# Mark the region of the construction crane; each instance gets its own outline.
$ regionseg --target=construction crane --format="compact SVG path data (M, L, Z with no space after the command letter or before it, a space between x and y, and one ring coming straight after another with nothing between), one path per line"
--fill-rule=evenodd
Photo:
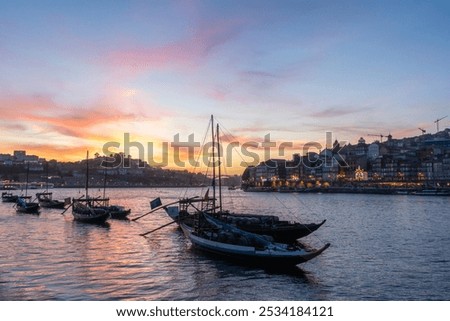
M440 118L433 122L437 123L436 124L437 128L437 132L439 132L439 122L449 116L445 116L441 118Z
M427 131L421 128L417 128L423 133L421 134L425 134L426 132Z
M386 137L384 135L380 134L368 134L368 136L373 136L380 137L380 142L384 141L383 140L383 137Z

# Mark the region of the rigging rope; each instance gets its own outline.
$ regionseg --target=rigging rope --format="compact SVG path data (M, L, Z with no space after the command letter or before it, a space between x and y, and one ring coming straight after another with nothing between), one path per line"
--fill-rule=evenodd
M292 211L293 210L286 206L286 204L277 197L276 192L271 192L272 196L286 209L292 212ZM312 209L296 197L294 197L295 201L299 202L299 203L311 213L312 213L316 216L318 216L317 213L313 212ZM217 119L216 121L221 124L220 125L221 129L225 129L234 141L238 141L225 126L223 126ZM245 161L243 157L239 152L240 151L236 150L241 159L247 166L247 168L249 164ZM312 235L318 239L318 240L324 244L326 243L321 239L314 233L310 234ZM237 147L233 147L234 150ZM301 223L301 224L305 225L302 223Z
M205 144L206 139L211 126L211 122L208 122L208 125L205 132L201 146L197 154L197 156L195 160L195 164L199 164L199 160L202 154L203 148ZM179 198L186 198L188 189L187 187L184 191L184 195L181 191ZM197 170L197 168L199 167L195 166L193 171L192 174L195 174ZM205 175L209 174L208 173L208 167L206 173ZM201 192L203 192L203 188L202 187Z

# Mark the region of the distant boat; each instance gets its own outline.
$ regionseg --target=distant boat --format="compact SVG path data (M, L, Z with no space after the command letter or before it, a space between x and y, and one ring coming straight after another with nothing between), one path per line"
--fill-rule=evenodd
M89 152L87 152L86 163L86 178L85 193L86 197L76 198L72 198L72 213L74 220L82 222L91 223L103 223L110 218L110 213L102 207L96 206L96 201L102 201L102 199L89 197L89 166L88 162L89 158Z
M20 189L20 183L14 183L7 181L3 181L5 182L1 182L0 187L0 189L7 190L16 190Z
M29 165L28 163L26 178L26 183L25 196L19 196L16 203L15 208L16 206L16 212L21 213L35 214L39 214L39 210L40 208L39 203L29 201L30 198L31 200L31 196L27 196L28 187L29 171Z
M111 216L111 218L116 219L126 219L131 212L131 209L126 209L125 207L117 205L110 205L108 209L109 212Z
M131 213L131 209L126 209L125 207L117 205L111 205L109 204L110 200L109 198L92 198L91 201L91 207L95 209L100 209L104 210L110 214L110 218L115 219L127 219L128 215Z
M61 209L65 208L66 205L70 204L70 198L63 201L58 200L54 200L52 192L48 192L49 186L50 185L48 181L49 179L49 167L47 162L46 167L47 174L46 187L45 192L37 193L36 192L36 196L40 206L46 208L52 208Z
M53 192L43 192L41 193L36 193L36 196L40 206L46 208L54 208L61 209L65 208L66 205L70 204L70 197L68 200L62 201L58 200L54 200L52 197Z
M15 195L10 192L2 192L2 202L6 202L15 203L17 202L19 196L17 195Z
M411 195L424 196L450 196L450 191L448 190L430 189L423 189L425 190L411 192Z
M28 185L28 189L37 189L41 188L41 184L37 183L31 183L29 184Z
M104 180L102 204L99 203L101 202L97 202L98 206L99 207L104 209L109 212L110 215L112 219L127 219L128 215L131 213L131 209L127 209L123 206L117 205L110 205L109 203L110 199L106 197L107 174L107 169L105 166L104 171Z
M27 198L25 197L18 197L18 199L16 205L16 211L19 213L35 214L39 214L39 210L40 208L39 203L33 202L27 202Z
M110 218L110 213L106 210L100 207L94 206L95 198L79 198L77 199L73 199L72 208L72 213L74 220L82 222L91 223L103 223Z

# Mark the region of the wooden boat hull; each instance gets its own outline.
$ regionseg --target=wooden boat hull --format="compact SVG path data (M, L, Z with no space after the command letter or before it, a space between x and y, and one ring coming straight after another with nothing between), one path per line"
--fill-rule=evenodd
M239 245L224 243L208 239L195 234L193 228L181 222L180 225L184 233L190 240L194 247L204 251L218 255L231 260L255 265L277 267L284 265L292 266L306 262L318 256L331 245L327 244L320 249L316 250L308 251L304 249L292 248L292 250L282 250L278 247L260 249L250 246Z
M41 207L46 208L64 209L65 207L65 202L54 200L50 201L40 201L39 204Z
M87 223L103 223L110 218L109 212L103 209L99 208L91 207L79 204L74 204L73 207L72 212L74 220Z
M45 192L41 193L37 193L36 196L40 206L45 208L49 208L64 209L66 204L66 202L52 199L52 193L50 192Z
M110 206L104 208L104 209L109 212L110 215L112 219L119 219L117 220L123 219L121 220L127 219L128 215L131 213L131 209L126 209L121 206L112 205Z
M39 214L39 210L40 208L38 203L25 203L25 207L24 205L17 204L16 207L16 212L20 213L33 214Z
M110 214L112 219L127 219L127 218L131 211L129 208L128 210L122 211L111 211Z
M275 241L283 243L293 243L298 239L306 236L312 233L322 226L327 220L323 220L320 224L312 223L305 224L297 223L291 223L283 221L281 222L275 222L271 224L247 224L244 220L242 223L238 223L232 224L235 226L245 231L249 232L263 235L267 235L273 237ZM239 218L239 215L234 216ZM257 217L255 214L253 217Z
M19 197L18 195L14 195L10 193L4 192L2 194L2 202L15 203L17 202Z
M17 202L17 197L2 197L2 202L9 203L13 203Z
M86 213L79 213L73 212L74 220L87 223L103 223L110 218L109 212L97 213L90 214Z
M275 216L243 214L230 214L228 213L217 216L222 221L245 231L257 234L271 236L276 242L285 243L295 243L297 239L304 237L312 233L322 226L327 221L325 220L318 224L314 223L305 224L297 223L292 223L285 221L276 221ZM174 220L179 220L179 214L176 207L164 207L168 215ZM187 212L182 213L184 223L192 226L192 222L194 218L186 218Z

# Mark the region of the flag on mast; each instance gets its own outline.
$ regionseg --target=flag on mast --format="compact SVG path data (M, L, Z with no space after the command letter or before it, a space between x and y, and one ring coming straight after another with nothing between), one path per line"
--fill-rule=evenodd
M157 207L162 206L162 203L160 197L159 197L155 199L151 201L150 200L150 205L151 209L153 209Z

